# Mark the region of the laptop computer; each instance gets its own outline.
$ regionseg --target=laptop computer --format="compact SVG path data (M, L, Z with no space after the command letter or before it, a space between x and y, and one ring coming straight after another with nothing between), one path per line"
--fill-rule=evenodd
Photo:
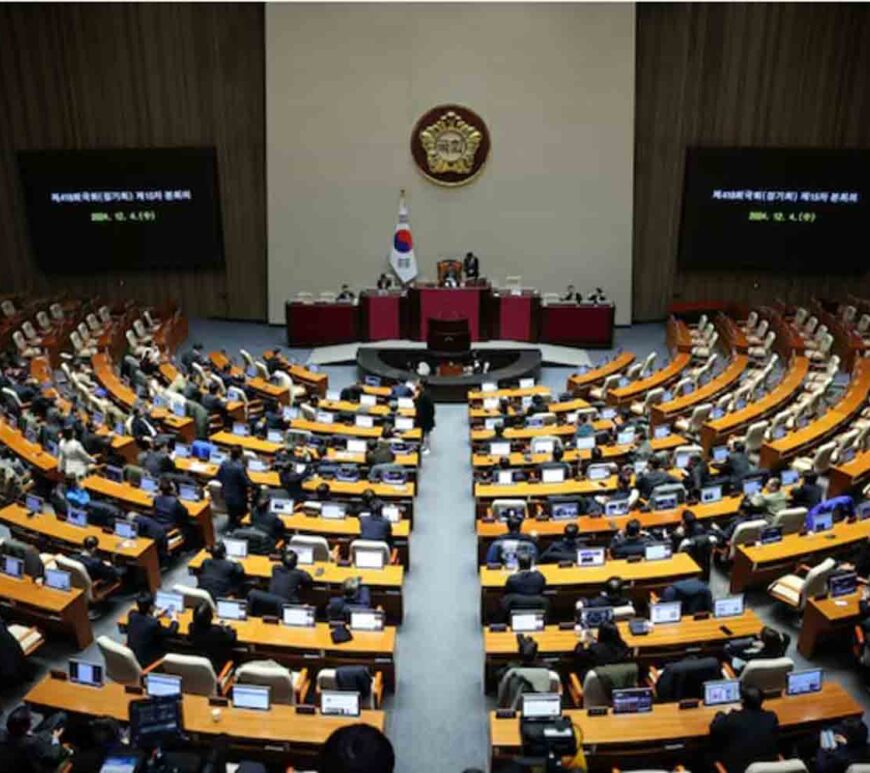
M557 693L524 693L521 697L521 716L524 721L537 721L546 722L560 717L562 713L561 696Z
M217 616L222 619L229 620L245 620L247 616L246 602L233 599L217 599Z
M629 688L627 689L614 690L612 694L612 701L614 714L637 713L646 713L652 711L653 703L653 694L651 688Z
M793 671L787 675L786 694L790 696L807 694L822 691L823 675L822 669L805 669L807 670Z
M655 624L659 624L676 623L680 621L682 616L682 605L680 601L664 602L655 603L650 605L650 621Z
M282 607L282 622L286 625L292 627L302 627L309 628L315 626L316 608L306 605L299 605L287 604Z
M704 682L704 695L703 700L704 706L716 706L740 702L740 684L738 679L727 679L725 680L716 680Z
M103 683L103 667L101 664L89 662L84 660L70 659L69 664L69 681L75 683L95 687L102 687Z
M744 610L744 596L740 594L714 600L714 618L721 618L739 616L743 614Z
M587 567L604 566L606 558L606 552L604 548L578 548L576 560L578 566L583 567Z
M321 695L321 714L348 717L356 717L360 715L360 694L357 692L322 690Z

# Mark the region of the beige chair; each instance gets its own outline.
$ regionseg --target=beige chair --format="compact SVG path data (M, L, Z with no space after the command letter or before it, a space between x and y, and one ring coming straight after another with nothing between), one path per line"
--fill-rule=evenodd
M159 320L155 319L151 313L151 311L146 308L143 312L143 317L145 324L150 331L156 331L160 326Z
M648 354L644 361L639 377L642 379L647 377L652 374L657 357L657 353L653 351Z
M751 763L746 769L745 773L807 773L807 767L801 759L797 758L792 759ZM870 770L870 766L864 766L869 768Z
M817 384L835 378L839 371L841 360L839 356L835 354L830 356L825 364L823 369L810 371L805 380L805 384Z
M870 764L866 763L854 763L846 769L845 773L870 773Z
M629 381L633 381L638 378L642 368L642 363L633 363L625 372L625 376Z
M771 421L769 426L765 432L765 441L769 442L776 439L777 430L782 429L782 431L787 432L789 428L789 420L794 418L789 410L784 410L776 414Z
M516 275L512 275L510 276L506 276L505 283L505 288L514 288L518 289L522 287L522 276Z
M594 707L610 706L612 701L605 679L600 675L612 666L603 666L588 671L584 678L581 689L578 676L572 672L569 676L569 692L575 706L587 709ZM634 668L634 678L628 677L627 682L636 687L639 683L639 672L636 664L632 664Z
M141 319L137 319L133 321L133 329L138 340L143 344L150 344L153 342L153 338L149 333Z
M49 309L52 319L59 322L64 320L65 316L62 306L58 303L52 303Z
M306 395L305 388L295 383L290 375L286 371L280 370L276 370L271 376L274 383L283 388L288 389L293 399L297 399Z
M368 702L362 699L360 703L361 708L368 709L376 709L380 707L383 694L383 676L381 672L376 672L372 680L372 685ZM336 673L336 669L321 669L318 673L316 679L316 690L319 695L323 690L331 691L335 691L339 690ZM556 677L558 681L558 675Z
M691 352L692 359L705 359L710 357L718 344L719 336L718 332L714 332L707 342L699 346L692 347Z
M43 635L37 628L28 626L14 624L10 624L6 628L12 636L18 643L25 657L29 656L39 649L45 641Z
M737 525L732 535L727 551L726 557L729 561L733 561L736 555L736 551L739 546L754 543L758 541L762 530L768 526L768 521L762 518L743 522Z
M160 671L182 677L182 693L206 696L216 696L220 694L226 681L232 664L228 663L224 668L220 675L216 674L212 665L208 658L200 656L171 653L165 656L161 662Z
M665 392L664 388L654 388L647 392L643 401L632 403L629 410L635 415L640 416L648 415L651 411L653 406L660 404L663 400Z
M794 661L788 657L780 657L778 658L762 658L749 661L740 675L740 683L744 686L753 686L764 692L770 692L778 690L785 691L787 675L794 670Z
M837 444L834 440L822 445L817 449L812 457L800 457L793 460L791 464L792 468L798 471L802 474L812 470L818 474L825 474L831 467L834 454L837 449Z
M798 328L805 322L808 316L808 312L806 308L802 307L798 307L795 312L794 316L792 320L793 325Z
M805 353L810 362L812 368L820 367L825 368L834 341L833 336L826 331L821 338L816 348L807 350Z
M589 396L594 400L599 401L603 401L606 397L609 391L618 387L622 376L617 373L606 378L600 387L592 387L589 391Z
M764 420L751 424L748 429L746 434L743 439L747 455L754 464L758 463L758 455L761 447L764 441L766 431L769 425L768 421Z
M802 611L805 606L807 599L825 591L828 576L835 570L837 563L835 559L828 557L813 568L803 564L799 569L803 574L787 574L771 583L767 590L770 595L795 610Z
M314 562L330 562L333 557L328 543L325 537L314 535L301 535L297 534L292 536L286 546L290 549L311 549ZM389 563L388 557L385 563Z
M48 315L45 311L38 311L36 315L37 323L41 331L45 333L50 332L52 326L51 321Z
M782 509L773 518L772 525L781 528L783 535L795 534L800 532L803 528L805 523L808 508L800 507Z
M270 702L279 704L292 705L296 704L298 698L302 697L302 690L307 680L307 671L294 672L271 660L263 661L250 661L237 668L232 681L236 684L250 684L270 687Z
M337 296L335 292L329 291L320 292L318 300L322 302L331 303L335 302Z
M701 428L708 418L712 410L712 403L705 403L695 407L690 416L691 417L677 419L674 423L674 427L681 432L696 435L700 432Z
M83 564L67 556L59 554L55 558L55 562L58 568L71 573L71 586L82 589L89 604L98 604L104 600L121 586L121 581L108 582L92 580Z
M22 331L29 345L36 347L41 345L42 341L32 323L28 320L22 323Z
M260 361L255 361L255 368L257 372L257 376L262 379L266 381L270 381L270 375L267 367L264 362Z
M0 309L7 318L15 317L16 312L15 306L12 301L8 299L4 299L0 304Z
M97 317L93 312L86 315L86 322L92 335L99 337L104 331Z
M31 358L39 356L43 353L42 349L36 346L30 345L25 339L24 335L21 331L15 330L12 335L13 341L20 356L24 358Z
M548 292L542 294L541 298L542 304L546 306L561 303L561 295L557 293Z
M144 671L139 664L132 650L104 635L97 638L97 645L104 659L106 676L113 681L121 684L139 686Z
M206 484L206 488L211 505L211 508L214 515L227 515L228 512L226 502L223 495L222 489L222 485L219 480L212 479Z
M751 311L742 327L745 334L749 335L754 333L760 317L756 311Z
M708 321L708 317L706 313L702 313L697 323L698 324L689 324L688 328L694 332L697 331L703 331L706 326Z
M104 305L99 307L98 312L99 317L103 324L108 327L112 324L112 318L110 310L107 306Z
M818 319L814 316L810 316L807 320L802 330L802 333L804 337L812 336L818 324Z
M383 565L386 566L391 563L391 552L388 544L384 541L372 540L356 539L350 542L349 549L352 563L356 565L358 551L377 551L381 553L383 558Z
M747 343L751 346L757 346L761 345L763 340L769 331L770 324L767 319L762 319L751 334L747 334Z
M72 344L75 355L81 358L89 358L96 354L96 349L85 344L81 336L77 330L73 330L70 334L70 340Z
M520 510L523 519L528 518L528 505L527 501L520 499L495 499L492 504L491 508L493 517L497 518L501 518L504 511L515 510Z
M197 587L180 584L175 584L172 588L173 592L181 595L183 599L184 608L194 609L202 603L206 603L214 612L218 611L216 605L210 594L203 589Z
M776 335L774 331L768 331L759 345L753 345L748 348L747 353L751 360L762 362L767 359L771 351L773 345L776 339Z

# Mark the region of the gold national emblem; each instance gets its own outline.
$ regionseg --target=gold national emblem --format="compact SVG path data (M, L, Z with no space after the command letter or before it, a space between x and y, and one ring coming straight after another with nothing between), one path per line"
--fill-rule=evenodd
M468 183L479 174L488 156L490 145L489 135L486 125L474 112L457 105L445 105L429 110L416 124L411 139L411 149L415 162L422 173L430 180L440 185L458 186Z

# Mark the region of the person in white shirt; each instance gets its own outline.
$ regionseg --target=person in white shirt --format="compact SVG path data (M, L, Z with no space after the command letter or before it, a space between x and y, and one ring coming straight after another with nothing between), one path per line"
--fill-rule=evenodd
M68 427L63 430L61 440L59 444L59 454L58 465L61 472L67 476L84 477L87 473L90 465L95 464L95 459L89 455L79 440L75 438L73 429Z

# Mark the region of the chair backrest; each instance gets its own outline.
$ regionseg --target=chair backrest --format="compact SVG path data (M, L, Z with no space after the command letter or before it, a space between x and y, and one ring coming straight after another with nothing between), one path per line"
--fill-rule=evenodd
M807 508L799 507L787 508L780 511L774 516L772 525L781 528L784 535L792 534L800 532L804 525L807 513Z
M644 403L644 407L645 411L662 402L665 392L664 388L655 388L648 391Z
M690 419L689 426L690 432L696 432L700 431L701 427L706 421L712 409L712 403L706 403L697 406L693 411Z
M84 565L79 562L61 554L58 554L55 559L58 568L65 570L71 574L71 583L73 587L82 589L85 593L88 602L93 601L93 583Z
M606 395L609 390L615 388L619 385L622 376L618 374L606 377L602 385L602 394Z
M814 332L816 327L818 324L818 320L816 316L810 316L807 320L804 326L803 331L805 335L810 335Z
M312 292L301 291L296 294L296 299L300 302L304 304L313 304L314 300Z
M764 441L764 436L769 424L769 421L762 421L751 424L745 437L744 443L747 451L756 451L760 448Z
M47 331L51 328L51 322L48 316L45 311L39 311L36 315L36 319L38 324L42 330Z
M743 522L737 525L731 537L729 557L733 559L736 554L736 548L741 545L757 542L761 532L768 524L765 519L756 519Z
M239 351L241 357L245 363L246 368L250 367L254 367L254 359L250 353L245 349L240 349Z
M818 448L813 459L813 466L814 470L817 474L821 474L827 471L831 466L833 454L837 449L837 442L831 441Z
M351 559L355 564L357 551L365 550L366 551L379 551L382 553L384 567L390 563L390 549L388 544L383 541L373 540L355 539L350 544L350 551Z
M833 337L829 332L825 332L821 337L819 345L817 351L822 354L826 354L830 351L834 341Z
M685 444L677 447L674 451L674 456L677 456L687 454L691 456L698 455L703 457L703 447L696 444Z
M269 381L269 373L267 368L265 364L261 361L256 361L255 366L258 376L263 379Z
M633 381L638 378L642 368L642 363L634 363L626 370L625 374L625 378Z
M800 608L803 609L808 598L811 598L825 591L828 576L835 570L837 563L834 558L829 557L812 568L807 574L801 590L800 599Z
M758 338L763 338L768 332L770 323L767 319L763 319L759 324L756 330L756 334Z
M311 548L314 562L329 562L331 557L329 545L325 537L314 535L297 535L292 536L288 544L289 549L297 548Z
M703 330L706 326L708 321L708 317L706 313L703 313L699 318L697 325L697 330Z
M336 669L322 669L317 673L316 682L317 691L321 692L325 690L331 691L335 691L340 689L338 684L337 673ZM361 708L374 708L376 698L373 690L370 692L367 705L366 700L361 697Z
M143 316L148 326L153 329L157 327L157 326L149 310L143 310Z
M799 327L806 319L808 315L807 309L803 307L798 307L796 310L793 321L795 325Z
M135 319L133 322L133 328L137 337L141 339L146 338L148 334L143 323L141 319Z
M610 706L612 699L612 692L608 685L607 671L609 667L603 666L596 669L591 669L586 675L583 682L583 708ZM638 680L637 665L633 664L635 669L634 680L628 679L630 686L637 686Z
M29 339L39 338L38 337L37 333L32 323L28 319L22 323L22 329L25 335Z
M654 351L648 354L645 360L640 374L640 378L643 378L651 374L654 366L655 361L657 357L657 353Z
M11 300L5 298L0 304L0 308L6 317L13 317L15 314L15 307Z
M86 317L86 321L88 326L90 330L96 333L100 330L100 325L98 320L95 314L89 313Z
M81 337L83 341L88 340L90 336L89 337L89 332L87 326L85 322L81 322L75 327Z
M98 312L100 318L105 324L110 324L112 320L111 313L107 306L104 305L99 307Z
M791 759L751 763L746 769L745 773L807 773L807 768L804 762L798 758ZM870 771L870 764L863 766L851 766L847 771L854 767L866 767Z
M279 387L292 390L293 384L292 378L284 370L276 370L271 377L273 382L277 384Z
M227 506L223 495L222 486L219 480L211 479L206 485L209 497L213 511L218 514L227 514Z
M525 519L528 515L528 505L526 501L521 499L495 499L492 504L492 512L494 517L498 518L504 510L519 510Z
M844 773L870 773L870 763L856 763L849 765Z
M794 670L794 661L788 657L779 658L766 658L754 659L748 662L740 676L740 681L743 685L756 687L765 692L786 689L787 674Z
M861 334L866 333L870 328L870 314L863 314L860 318L856 327L857 332Z
M17 330L12 333L13 340L19 352L23 354L27 350L28 346L24 336L21 331Z
M212 663L206 657L171 653L166 655L162 664L162 671L182 677L182 693L209 696L217 694L218 682Z
M201 603L205 603L212 608L213 612L217 611L216 605L210 594L205 590L197 587L180 584L174 584L172 590L176 593L180 594L183 598L184 608L196 608Z
M291 705L295 704L295 694L292 671L272 661L252 661L242 665L235 670L234 679L236 683L261 685L270 687L270 701L274 703L287 704Z
M747 318L745 327L748 332L752 332L758 322L759 317L757 311L750 311L750 312Z
M64 320L64 314L62 306L58 303L53 303L49 308L52 318L58 321Z
M142 670L132 650L107 636L103 635L97 638L97 645L104 659L106 676L114 682L127 685L139 685L142 675Z

